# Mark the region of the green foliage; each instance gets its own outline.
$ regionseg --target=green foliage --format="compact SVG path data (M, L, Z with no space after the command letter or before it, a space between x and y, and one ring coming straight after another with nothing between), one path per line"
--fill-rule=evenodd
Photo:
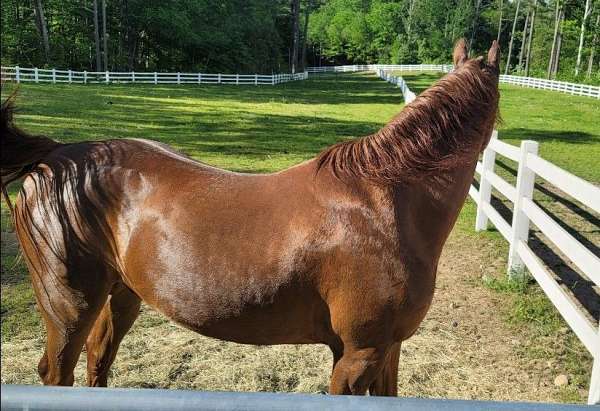
M108 68L113 71L138 70L266 73L287 71L289 66L292 20L289 0L105 0L107 5ZM309 12L307 60L309 65L371 63L447 63L451 61L452 47L457 38L473 39L473 54L484 54L497 36L501 3L502 13L500 40L505 65L516 8L515 0L301 0L301 19ZM13 65L96 70L93 1L101 5L102 0L42 0L49 36L50 57L45 58L35 10L35 2L28 0L4 0L1 4L2 65ZM557 79L600 84L600 24L596 24L600 1L596 0L593 11L587 20L580 74L576 77L574 73L585 1L564 0L565 19L561 25L562 41ZM546 77L555 24L555 0L538 0L529 71L530 76ZM521 0L516 25L509 73L524 74L524 65L518 66L519 55L527 43L523 33L526 17L533 7L533 0ZM594 47L596 55L591 75L587 75L588 61ZM301 21L301 39L306 38Z
M107 18L108 65L111 70L137 69L182 71L193 70L230 72L267 73L286 67L290 31L289 18L289 5L284 0L221 0L107 0ZM93 7L91 0L42 0L47 23L50 43L50 60L45 62L33 4L30 0L2 0L2 64L18 64L22 66L50 67L95 70Z
M359 1L329 0L313 13L310 31L310 40L327 62L336 64L383 63L405 64L414 63L450 63L453 44L459 38L473 39L473 54L485 54L493 40L497 38L501 2L503 7L500 40L505 65L516 9L516 1L482 0L478 13L475 5L478 0L365 0ZM600 84L600 71L598 65L600 50L596 50L596 57L591 76L587 77L587 65L593 46L594 37L600 29L595 23L595 17L600 11L600 2L596 1L595 11L588 19L586 30L581 71L578 77L574 76L584 2L564 1L565 19L561 26L562 38L558 79L563 80ZM554 12L555 0L538 1L530 63L530 76L546 77L554 31ZM524 65L518 66L519 55L527 43L523 33L526 17L533 7L533 0L521 0L514 37L510 72L524 75Z

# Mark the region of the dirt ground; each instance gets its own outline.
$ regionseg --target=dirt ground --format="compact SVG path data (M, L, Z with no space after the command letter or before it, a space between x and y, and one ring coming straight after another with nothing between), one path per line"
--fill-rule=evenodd
M507 324L503 313L506 309L503 296L483 286L480 277L501 271L505 261L493 247L484 240L476 241L455 231L449 239L439 268L436 295L431 309L417 334L403 344L399 372L399 393L404 396L507 400L556 401L560 390L553 382L556 375L562 372L561 363L552 359L541 361L522 355L524 345L545 343ZM200 390L326 392L331 366L331 356L328 348L321 346L290 346L256 347L224 342L204 337L177 326L145 306L142 314L124 341L113 367L109 385L119 387L182 388ZM36 366L43 349L43 330L40 337L26 340L5 341L2 345L2 383L38 384ZM85 363L83 354L76 372L76 385L85 385ZM581 400L588 394L581 388ZM480 261L488 261L484 267Z

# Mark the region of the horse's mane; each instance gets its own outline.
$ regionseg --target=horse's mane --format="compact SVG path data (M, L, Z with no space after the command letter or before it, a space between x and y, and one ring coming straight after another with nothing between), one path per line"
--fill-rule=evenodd
M318 158L318 171L328 167L337 178L363 178L383 184L405 183L428 177L438 177L447 171L465 163L475 151L482 150L496 118L499 97L497 72L478 58L465 62L462 66L438 81L409 104L385 126L376 133L354 140L339 143L323 151Z

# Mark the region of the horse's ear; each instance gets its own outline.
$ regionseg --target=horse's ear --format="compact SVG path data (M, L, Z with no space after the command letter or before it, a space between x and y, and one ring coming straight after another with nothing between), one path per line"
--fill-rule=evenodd
M500 60L500 48L498 42L494 40L488 52L488 56L487 59L488 65L489 65L499 70Z
M453 63L456 69L457 68L463 65L466 61L468 57L468 52L465 38L462 38L457 41L453 53Z

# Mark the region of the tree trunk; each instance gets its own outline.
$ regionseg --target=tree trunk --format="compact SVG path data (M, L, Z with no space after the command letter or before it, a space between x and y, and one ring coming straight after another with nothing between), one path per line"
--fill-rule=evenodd
M530 11L528 11L527 14L522 34L522 38L519 56L518 68L520 72L521 68L522 70L522 66L524 55L524 51L526 47L527 32L528 28L529 21L530 15Z
M476 0L476 5L475 14L473 18L473 22L472 26L471 37L469 43L469 49L472 50L474 40L477 26L477 22L479 17L479 11L481 3L481 0Z
M299 8L300 4L299 0L292 0L291 4L292 24L292 37L291 64L291 72L295 74L298 67L298 62L299 40Z
M102 30L103 48L103 52L104 70L108 72L108 62L107 31L107 27L106 4L106 0L102 0Z
M407 41L410 45L412 34L412 20L414 12L415 0L410 0L409 2L408 17L407 21L405 23L405 28L407 36Z
M560 15L560 1L556 0L555 19L555 26L553 39L550 58L549 61L547 73L547 77L549 80L553 71L557 40L558 38L558 34Z
M587 71L586 78L590 78L591 76L593 66L595 50L597 48L598 44L598 27L600 23L600 14L599 12L596 19L594 37L592 43L592 47L588 62L588 66Z
M101 61L100 46L99 30L98 15L98 5L97 0L93 0L94 35L95 41L96 63L96 71L101 71L102 69Z
M527 53L525 65L525 74L528 78L530 68L531 50L533 35L534 34L535 22L537 8L537 4L538 0L534 0L530 27L529 32L527 48Z
M500 39L502 28L503 7L503 0L500 0L500 10L498 26L497 41L498 43L500 40Z
M515 15L512 28L511 36L509 44L509 48L507 56L507 60L505 68L505 75L509 73L508 72L510 68L510 63L511 61L513 44L517 21L518 20L520 4L520 0L517 0Z
M21 46L21 40L22 36L21 27L23 27L21 21L19 3L18 1L15 1L15 10L16 38L16 51L17 61L22 61L21 52L22 47Z
M552 77L555 79L559 70L560 58L563 34L562 36L562 25L565 16L565 12L564 8L561 8L559 19L559 30L557 40L557 45L554 60L553 68L552 73Z
M49 38L48 37L47 25L43 9L42 0L35 0L34 4L35 6L35 10L36 24L41 37L44 49L45 60L46 64L49 64L50 56Z
M579 71L581 62L582 52L584 41L585 29L586 23L591 11L591 0L586 0L585 8L584 13L582 20L580 33L580 37L578 51L575 72L576 77L579 73Z
M306 4L305 9L305 14L303 34L302 40L301 53L301 66L302 70L305 70L306 66L306 50L307 44L308 30L310 10L309 4Z

